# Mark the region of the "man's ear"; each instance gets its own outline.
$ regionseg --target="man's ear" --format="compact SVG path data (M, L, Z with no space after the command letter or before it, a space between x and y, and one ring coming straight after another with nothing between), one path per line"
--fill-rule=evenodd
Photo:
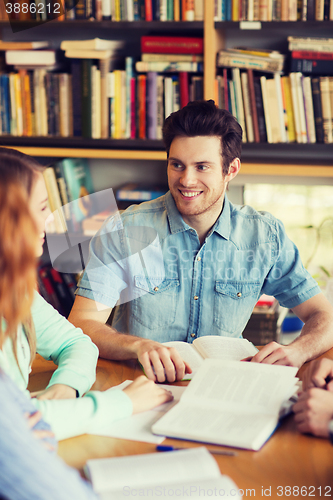
M232 180L238 173L240 169L241 165L240 159L239 158L235 158L230 164L229 167L229 171L224 180L228 182Z

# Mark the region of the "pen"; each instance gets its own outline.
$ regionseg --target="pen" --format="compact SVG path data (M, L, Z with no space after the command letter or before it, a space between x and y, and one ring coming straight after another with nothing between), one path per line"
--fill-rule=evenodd
M168 451L180 450L184 449L188 449L190 448L182 447L176 447L168 445L157 445L156 448L157 451L167 452ZM207 449L210 453L215 454L230 456L237 456L237 453L232 451L222 450L216 450L207 448Z

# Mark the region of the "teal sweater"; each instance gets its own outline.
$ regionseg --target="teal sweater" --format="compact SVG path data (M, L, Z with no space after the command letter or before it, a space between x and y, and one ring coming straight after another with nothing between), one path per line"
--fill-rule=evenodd
M76 328L63 317L36 292L31 312L36 332L37 342L37 352L47 360L51 360L59 366L52 376L48 386L55 384L65 384L77 390L80 396L90 389L96 378L96 364L98 356L98 349L82 331ZM95 391L88 392L85 396L76 399L56 400L42 400L32 399L36 406L42 413L44 418L51 426L58 440L89 432L91 425L95 427L111 421L130 416L132 412L132 403L125 393L119 390L101 392ZM28 343L21 327L18 332L17 349L17 355L21 371L18 367L13 352L11 342L8 338L0 352L0 367L5 371L21 390L26 391L27 396L30 397L27 387L30 370L30 353Z

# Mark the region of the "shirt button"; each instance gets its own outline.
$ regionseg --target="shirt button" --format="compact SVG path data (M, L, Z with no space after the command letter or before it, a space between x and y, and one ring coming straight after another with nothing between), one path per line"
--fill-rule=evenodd
M199 257L201 256L197 257L197 261L201 261L201 257Z
M191 336L192 338L195 337L195 333L191 333Z
M239 291L237 294L237 297L241 297L242 295L241 291L240 293Z
M154 289L154 290L156 293L159 289L160 288L156 286Z
M194 296L194 300L198 300L200 298L198 296Z

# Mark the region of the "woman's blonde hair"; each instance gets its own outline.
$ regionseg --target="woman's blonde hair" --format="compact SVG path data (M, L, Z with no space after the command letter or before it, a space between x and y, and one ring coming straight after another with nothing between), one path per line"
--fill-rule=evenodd
M29 197L38 172L42 171L43 167L38 168L38 163L28 157L13 150L0 149L0 348L4 343L6 338L10 338L13 345L13 351L17 361L17 352L16 348L18 327L21 323L30 347L31 363L36 353L36 337L31 314L31 307L36 286L36 249L39 236L29 208Z

